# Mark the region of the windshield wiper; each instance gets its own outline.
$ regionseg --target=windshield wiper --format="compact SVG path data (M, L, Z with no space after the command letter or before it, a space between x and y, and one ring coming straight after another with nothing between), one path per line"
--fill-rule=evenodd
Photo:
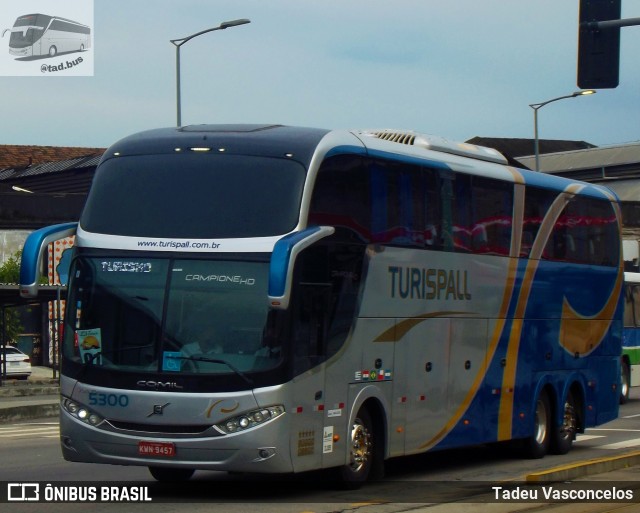
M236 367L230 363L228 361L216 358L211 358L204 356L171 356L172 359L186 360L193 361L200 361L210 363L216 363L225 365L231 369L235 373L240 377L249 385L253 387L255 383L248 376Z

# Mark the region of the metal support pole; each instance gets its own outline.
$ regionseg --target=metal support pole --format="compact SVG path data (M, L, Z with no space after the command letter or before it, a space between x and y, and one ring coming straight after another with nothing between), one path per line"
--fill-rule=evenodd
M573 98L584 95L595 94L596 90L584 90L582 91L577 91L571 94L558 97L542 102L528 105L534 110L534 134L535 168L536 172L540 170L539 163L539 146L538 123L538 110L547 104L568 98Z
M538 108L534 108L534 134L535 168L536 171L539 171L539 147L538 124Z
M170 40L170 42L176 46L176 82L177 108L176 106L177 114L177 127L181 127L181 102L180 79L180 47L187 42L196 37L209 32L226 29L232 27L250 23L250 20L246 19L238 19L236 20L222 22L219 26L207 29L183 38Z
M176 45L176 80L177 102L177 127L181 127L181 108L180 75L180 45Z

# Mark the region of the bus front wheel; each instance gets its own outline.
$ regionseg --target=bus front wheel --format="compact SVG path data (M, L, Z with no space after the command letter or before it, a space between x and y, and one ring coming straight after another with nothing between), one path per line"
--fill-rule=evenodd
M152 476L159 482L178 482L190 480L196 469L180 468L158 467L149 467L149 470Z
M361 486L368 478L374 463L374 458L376 453L374 444L377 443L374 434L373 424L369 412L363 407L358 413L351 426L348 439L349 447L349 463L339 469L339 473L338 478L343 488L350 489L355 489Z
M550 444L551 422L551 411L548 398L545 393L542 393L537 400L536 405L533 434L525 440L524 446L525 456L532 459L538 459L543 457L547 454Z
M56 47L52 45L49 49L49 55L50 57L54 57L57 53L57 49Z

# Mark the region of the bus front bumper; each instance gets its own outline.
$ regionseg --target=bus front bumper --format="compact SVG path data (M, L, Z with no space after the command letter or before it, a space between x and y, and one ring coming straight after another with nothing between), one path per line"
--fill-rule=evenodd
M18 57L27 57L32 56L32 50L30 47L24 48L14 48L10 47L9 50L10 55L12 55Z
M217 437L181 438L163 438L114 433L90 426L77 420L62 409L60 418L61 446L64 459L69 461L140 466L158 466L207 470L241 472L274 473L289 473L293 471L289 448L289 439L282 434L288 432L281 426L285 416L280 417L269 423L245 432ZM147 444L157 444L170 449L166 455L151 455L141 454L140 446Z

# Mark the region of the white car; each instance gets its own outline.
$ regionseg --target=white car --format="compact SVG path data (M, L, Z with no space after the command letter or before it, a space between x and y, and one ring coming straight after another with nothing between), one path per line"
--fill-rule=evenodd
M5 357L6 359L6 377L9 378L27 379L32 373L30 357L14 347L10 346L0 346L0 373L4 378L5 366Z

